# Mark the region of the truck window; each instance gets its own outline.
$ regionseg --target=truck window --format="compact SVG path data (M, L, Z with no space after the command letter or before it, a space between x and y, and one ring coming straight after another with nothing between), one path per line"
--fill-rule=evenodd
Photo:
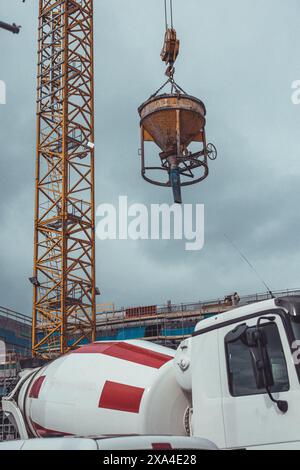
M233 342L226 342L226 353L228 376L229 388L231 395L236 397L243 396L266 393L265 389L258 389L257 387L251 354L251 350L242 337ZM267 336L267 346L269 357L271 362L274 380L274 385L272 388L272 393L284 392L289 390L289 382L287 366L278 329L276 323L270 323L262 326Z

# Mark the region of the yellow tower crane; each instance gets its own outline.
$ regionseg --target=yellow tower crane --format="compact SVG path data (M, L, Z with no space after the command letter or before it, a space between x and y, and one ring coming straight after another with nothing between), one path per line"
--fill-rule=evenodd
M35 205L34 270L30 280L33 286L32 354L48 359L67 352L81 343L95 340L96 316L95 296L100 293L95 284L95 246L94 155L94 67L93 30L93 0L39 0L38 53L37 122Z

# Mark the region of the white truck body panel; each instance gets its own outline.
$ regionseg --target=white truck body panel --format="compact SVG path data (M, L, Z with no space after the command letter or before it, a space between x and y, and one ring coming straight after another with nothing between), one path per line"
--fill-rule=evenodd
M34 439L13 441L0 443L0 451L5 450L96 450L100 451L127 450L182 450L186 449L191 450L217 450L216 446L207 440L198 438L192 438L172 436L166 436L145 436L105 438L56 438Z

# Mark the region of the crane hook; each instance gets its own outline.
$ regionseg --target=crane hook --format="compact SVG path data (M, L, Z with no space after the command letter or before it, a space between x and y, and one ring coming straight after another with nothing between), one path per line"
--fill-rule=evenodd
M165 34L164 44L161 53L161 57L162 61L168 65L166 73L167 77L173 78L175 70L174 65L179 54L180 46L180 42L177 38L177 34L175 28L168 28Z

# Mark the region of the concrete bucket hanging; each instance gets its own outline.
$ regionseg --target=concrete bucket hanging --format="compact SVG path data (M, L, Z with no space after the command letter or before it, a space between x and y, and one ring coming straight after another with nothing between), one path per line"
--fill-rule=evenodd
M205 179L209 173L208 159L214 160L217 156L217 150L213 144L207 144L205 131L206 119L206 109L204 103L200 100L187 94L174 80L174 65L179 52L179 43L175 29L167 28L161 57L168 67L166 73L168 79L162 87L144 103L139 108L141 135L141 169L142 177L148 182L155 185L172 188L175 203L182 204L181 187L196 184ZM151 142L156 148L155 155L147 150L147 146L151 151ZM150 161L151 156L157 159L157 152L159 156L159 164ZM161 93L169 84L171 89L168 93Z

